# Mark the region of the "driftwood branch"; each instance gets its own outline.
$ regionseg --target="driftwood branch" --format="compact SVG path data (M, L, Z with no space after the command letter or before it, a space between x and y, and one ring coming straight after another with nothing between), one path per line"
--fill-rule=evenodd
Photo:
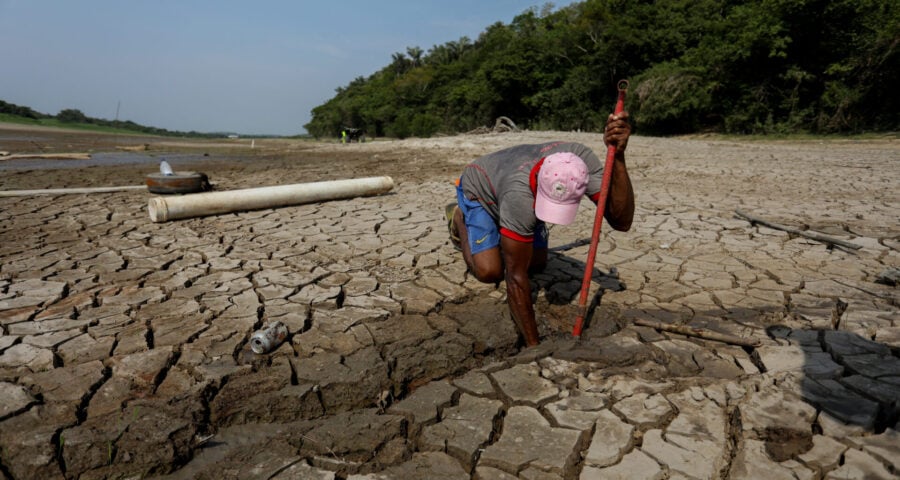
M480 134L498 133L519 132L520 130L511 119L505 116L501 116L496 119L493 129L483 126L481 126L467 132L466 133L471 135Z
M633 323L636 325L648 327L669 332L732 344L736 345L752 347L758 347L760 343L759 339L747 339L727 334L720 333L700 328L690 327L682 325L675 325L654 321L639 319L635 319Z
M519 129L516 125L512 120L505 116L501 116L496 119L493 131L497 132L510 131L519 131Z
M585 245L589 244L591 240L590 238L583 238L569 243L549 248L548 250L554 252L560 252L565 251Z
M747 220L752 224L759 224L773 229L780 230L824 243L835 245L854 250L862 249L861 245L856 244L826 235L779 224L748 214L739 210L735 210L736 215Z
M24 154L14 154L0 155L0 160L36 159L50 159L73 160L91 159L91 153L26 153Z

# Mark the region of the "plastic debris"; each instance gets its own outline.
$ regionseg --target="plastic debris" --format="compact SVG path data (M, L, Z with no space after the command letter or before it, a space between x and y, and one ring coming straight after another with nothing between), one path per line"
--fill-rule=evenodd
M174 175L174 172L171 167L166 160L162 160L160 164L160 172L164 175Z

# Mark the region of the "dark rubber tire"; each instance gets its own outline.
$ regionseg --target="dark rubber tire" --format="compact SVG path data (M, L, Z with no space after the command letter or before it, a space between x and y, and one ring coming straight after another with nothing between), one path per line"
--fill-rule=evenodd
M211 188L206 174L199 172L176 172L172 175L165 175L161 173L154 173L146 176L146 182L148 189L151 193L164 194L178 194L195 193L209 191Z

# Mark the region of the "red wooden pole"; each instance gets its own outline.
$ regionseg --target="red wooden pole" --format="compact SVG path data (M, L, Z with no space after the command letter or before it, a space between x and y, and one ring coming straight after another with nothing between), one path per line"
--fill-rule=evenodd
M610 183L615 159L616 149L614 145L609 145L606 160L591 239L579 300L579 313L573 331L573 336L580 337L582 332L584 321L587 314L588 306L587 302L595 260ZM614 113L618 114L623 111L625 96L628 86L628 80L620 80L617 85L618 95Z

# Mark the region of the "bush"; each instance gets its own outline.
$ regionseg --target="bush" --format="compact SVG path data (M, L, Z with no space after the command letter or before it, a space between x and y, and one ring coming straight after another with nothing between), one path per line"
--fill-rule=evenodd
M64 109L59 112L56 117L58 121L69 123L90 123L89 118L79 110L75 109Z
M701 126L701 120L713 114L714 109L712 95L714 84L701 68L687 68L668 63L655 65L635 80L636 86L633 90L633 115L640 118L642 128L650 132L663 133L684 133L694 131Z

